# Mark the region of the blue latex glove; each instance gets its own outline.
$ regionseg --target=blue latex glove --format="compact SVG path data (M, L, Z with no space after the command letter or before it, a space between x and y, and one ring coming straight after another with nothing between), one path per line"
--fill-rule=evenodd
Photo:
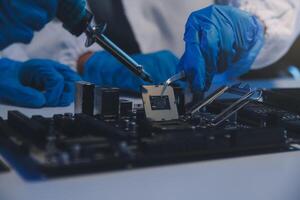
M253 63L264 43L264 28L260 21L255 17L246 12L240 10L229 6L218 6L214 5L193 13L192 13L187 22L185 35L184 39L186 43L186 49L178 67L178 71L184 70L191 85L193 91L196 92L207 90L211 83L213 76L218 73L223 73L230 74L231 77L237 77L248 71Z
M63 22L63 24L64 28L73 33L74 26L75 26L86 16L87 12L85 8L86 8L86 0L60 0L58 5L57 16L58 19Z
M129 90L137 92L140 91L140 86L149 84L140 79L125 67L123 65L107 52L97 52L87 61L84 67L83 78L86 81L91 82L104 87L117 87L122 89ZM166 51L162 51L154 53L143 55L134 55L133 58L135 60L140 64L144 66L144 68L152 77L155 83L158 84L163 82L176 73L176 67L178 64L178 58L170 52Z
M0 50L15 42L29 43L33 36L33 32L42 29L45 24L55 17L58 0L0 0Z
M67 66L48 60L33 60L23 63L14 61L7 59L0 59L0 101L19 106L30 107L55 106L66 106L73 102L75 89L74 82L80 80L80 77Z

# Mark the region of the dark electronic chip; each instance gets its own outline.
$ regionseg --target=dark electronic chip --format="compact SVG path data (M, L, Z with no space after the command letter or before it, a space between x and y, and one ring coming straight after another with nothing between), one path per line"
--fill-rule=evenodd
M167 96L150 96L150 102L152 111L153 110L169 110L171 109L170 104L169 97Z

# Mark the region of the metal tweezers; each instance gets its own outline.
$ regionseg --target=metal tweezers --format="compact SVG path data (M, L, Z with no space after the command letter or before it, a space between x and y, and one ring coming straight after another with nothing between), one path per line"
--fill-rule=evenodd
M185 78L186 76L185 77L185 73L186 72L182 71L178 73L168 79L164 82L163 88L161 94L161 96L164 94L168 86L173 83L179 80L181 80Z

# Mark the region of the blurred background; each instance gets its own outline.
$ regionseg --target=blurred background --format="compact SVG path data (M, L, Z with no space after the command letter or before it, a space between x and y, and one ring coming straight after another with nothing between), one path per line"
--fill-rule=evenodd
M299 37L287 54L284 57L274 64L265 68L257 70L252 70L246 74L241 77L242 80L270 79L277 78L292 78L300 81L300 37Z

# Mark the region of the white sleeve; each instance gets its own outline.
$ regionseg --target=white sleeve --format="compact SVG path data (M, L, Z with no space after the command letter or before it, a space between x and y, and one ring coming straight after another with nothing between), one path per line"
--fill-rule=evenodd
M97 44L96 43L89 47L85 47L86 36L84 34L80 35L82 36L76 37L68 33L65 34L69 34L68 38L66 38L62 41L59 42L60 46L61 47L58 47L56 55L53 59L63 64L70 66L75 69L76 69L77 65L77 62L80 56L89 51L94 52L101 50L103 49Z
M77 59L82 55L88 51L97 51L101 49L98 45L94 44L94 45L88 48L85 47L85 35L82 35L78 38L72 35L67 31L63 28L61 23L57 21L53 21L47 25L42 31L36 34L33 40L27 47L26 51L30 59L35 58L50 59L72 67L72 68L76 69Z
M2 51L0 53L0 57L8 58L14 60L23 62L24 61L28 60L29 58L25 50L25 45L23 44L13 44L6 48Z
M123 0L122 2L124 6L126 15L130 23L137 41L143 53L148 53L165 49L165 50L169 50L179 57L183 54L185 46L183 41L185 24L191 12L198 10L212 4L214 0Z
M252 14L256 16L263 22L266 27L265 40L264 46L252 67L252 69L258 69L273 64L285 55L291 47L299 35L300 31L300 0L226 0L221 3L226 3L235 6Z

